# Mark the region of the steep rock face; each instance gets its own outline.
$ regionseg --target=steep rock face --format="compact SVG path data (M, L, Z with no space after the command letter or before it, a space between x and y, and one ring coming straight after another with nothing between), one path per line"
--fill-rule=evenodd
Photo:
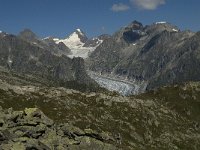
M118 49L125 47L126 43L120 42L115 41L113 38L110 38L106 40L92 53L91 54L89 59L90 63L90 69L93 71L110 72L112 72L113 69L118 63L121 59L122 55L122 52Z
M97 47L99 45L105 40L111 37L110 35L104 34L97 37L98 38L93 38L86 41L84 45L84 47Z
M85 43L88 39L86 35L84 34L86 33L82 33L84 32L80 29L78 29L74 32L78 35L78 37L82 43Z
M43 39L43 44L44 42L47 46L46 49L50 49L53 54L62 55L62 54L67 56L67 54L68 56L71 52L70 48L66 46L63 42L61 42L57 44L55 42L53 39L54 38L48 37L50 38Z
M66 55L70 54L70 50L71 51L65 44L61 42L60 44L56 44L52 37L44 38L46 39L41 39L34 33L29 29L24 29L24 30L20 32L18 36L19 38L32 44L33 45L37 46L41 48L49 51L53 54L58 56L65 55Z
M105 40L100 46L96 48L94 52L92 52L88 60L89 64L89 69L93 70L91 71L95 71L102 72L111 73L122 59L124 58L124 54L122 50L129 46L129 44L138 39L142 36L143 32L143 28L142 24L136 21L134 21L129 25L121 29L117 32L111 37Z
M60 85L61 83L67 86L67 82L72 82L72 81L77 83L89 85L90 84L95 84L93 85L97 84L92 80L87 75L84 68L84 64L83 60L80 59L82 58L77 58L71 59L63 55L61 56L57 56L51 53L50 51L26 41L23 40L13 35L8 35L4 36L0 36L0 55L2 59L0 61L0 65L4 67L21 74L27 74L33 76L44 78L59 84ZM82 76L82 78L79 77Z
M125 78L129 80L145 81L149 82L147 88L147 89L151 89L168 84L177 83L193 80L194 81L199 80L198 74L199 74L198 68L200 59L198 57L198 53L200 50L198 45L199 41L198 33L194 33L189 31L180 31L177 27L165 22L160 22L152 24L153 25L143 27L142 24L135 21L117 32L109 39L104 41L90 56L88 61L88 65L90 70L102 73L110 74L111 73Z

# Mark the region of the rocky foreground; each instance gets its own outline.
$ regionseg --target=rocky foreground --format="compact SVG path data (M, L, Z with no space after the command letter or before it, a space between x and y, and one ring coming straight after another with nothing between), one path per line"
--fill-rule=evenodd
M82 130L67 124L56 125L52 120L45 116L43 112L36 108L28 108L23 111L13 111L12 109L4 110L0 109L0 149L3 150L51 150L55 149L59 150L74 149L102 150L103 149L116 149L114 145L108 144L111 139L112 142L113 138L104 133L99 134L94 131L90 129L86 130Z
M33 86L11 85L4 81L0 81L0 105L4 110L0 109L0 148L5 150L10 149L71 149L100 149L147 150L173 149L182 150L200 150L200 121L199 117L200 111L200 83L195 83L185 84L178 86L165 87L142 95L127 97L121 96L116 93L107 92L93 93L83 93L78 91L62 88L41 87ZM44 114L48 116L47 118Z

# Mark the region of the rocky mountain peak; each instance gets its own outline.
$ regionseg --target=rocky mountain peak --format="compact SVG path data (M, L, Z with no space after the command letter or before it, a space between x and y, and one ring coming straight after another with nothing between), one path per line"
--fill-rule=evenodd
M85 35L83 31L80 29L78 28L74 31L78 34Z
M170 23L163 21L159 22L156 22L151 25L148 25L144 28L145 32L149 34L149 35L153 35L153 36L160 33L164 31L173 32L179 32L180 30L178 27Z
M141 30L143 27L142 23L139 22L135 20L130 24L129 23L128 27L134 30Z
M80 42L85 43L88 39L86 35L82 30L78 28L79 29L77 29L67 38L70 39L74 40L75 36L76 38L76 40L80 40Z
M32 41L36 39L37 39L37 35L29 29L25 29L19 33L19 36L20 38Z
M111 36L107 34L103 34L95 38L93 38L87 41L84 45L84 47L96 47L100 45L103 41L109 39L107 38L111 38Z
M100 40L104 40L110 38L111 38L111 36L107 34L103 34L98 37Z

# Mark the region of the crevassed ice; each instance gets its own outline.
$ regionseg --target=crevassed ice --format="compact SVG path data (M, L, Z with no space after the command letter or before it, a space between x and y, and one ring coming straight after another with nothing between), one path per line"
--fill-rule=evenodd
M118 80L110 78L106 78L106 77L95 74L94 75L91 71L89 74L91 78L95 80L100 86L105 88L111 91L116 91L123 95L127 96L128 95L134 95L144 92L146 88L146 83L144 82L140 82L140 83L135 82L131 83L125 82Z

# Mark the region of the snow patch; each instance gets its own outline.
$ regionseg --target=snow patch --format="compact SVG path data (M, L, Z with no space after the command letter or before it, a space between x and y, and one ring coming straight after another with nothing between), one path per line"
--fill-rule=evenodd
M79 31L77 32L81 32L81 30L79 28L75 30Z
M79 34L84 35L82 31L80 31L82 30L78 28L78 29L75 30L78 31Z
M134 46L138 44L137 43L133 43Z
M14 62L12 60L8 60L9 64L10 63Z
M166 24L168 22L162 21L161 22L157 22L154 24Z
M103 40L98 39L99 43L99 44L103 43Z
M82 48L74 49L75 48L71 49L71 54L67 55L67 56L71 58L76 57L80 57L84 59L88 58L89 54L96 49L94 48L96 47L80 47Z
M13 62L9 54L7 61L7 62L9 66L10 68Z
M55 38L52 39L56 42L60 40L61 39Z
M46 37L41 40L46 40L50 39L50 36Z
M178 30L176 29L171 29L175 32L178 32Z
M3 32L1 31L0 31L1 34Z

